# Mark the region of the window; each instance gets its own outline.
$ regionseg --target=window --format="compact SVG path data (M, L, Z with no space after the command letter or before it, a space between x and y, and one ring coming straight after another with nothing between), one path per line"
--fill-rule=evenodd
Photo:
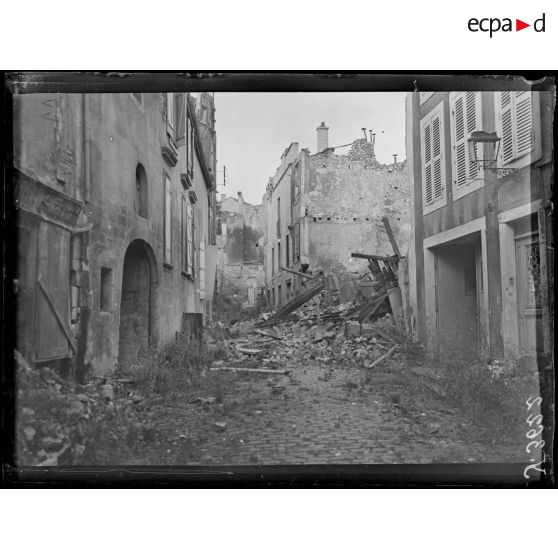
M148 217L147 185L146 173L142 164L138 164L136 168L135 183L135 192L134 207L136 212L140 217L144 218Z
M100 300L100 311L105 312L111 312L112 275L112 269L105 267L101 267L101 277Z
M452 172L454 200L482 186L478 165L471 160L469 155L468 138L471 132L482 129L481 114L481 92L464 92L452 93L450 97L451 128L452 144ZM477 158L482 159L484 154L479 151ZM483 148L479 146L479 150Z
M187 157L187 172L190 177L192 177L194 173L194 128L192 118L188 109L187 114L186 131L187 141L186 145Z
M272 248L271 254L272 274L272 278L275 274L275 250L276 249Z
M185 134L186 126L185 107L186 99L184 93L178 93L175 100L176 102L176 129L175 138L178 145L183 145L185 142Z
M277 237L280 238L281 236L281 213L280 200L280 196L277 200Z
M194 277L195 248L194 239L194 215L192 203L189 198L189 197L185 191L182 198L182 269L183 273L190 277Z
M539 102L538 93L527 91L516 92L505 91L496 93L497 132L501 140L498 158L498 166L508 166L513 162L513 166L518 168L529 164L539 159L541 155L540 134Z
M175 102L174 93L166 93L166 101L167 131L171 137L174 137L175 113Z
M289 267L291 263L290 260L290 239L288 234L287 233L286 240L286 266Z
M300 221L296 221L295 226L293 240L293 255L294 261L298 261L300 258Z
M171 226L171 181L169 176L165 173L164 178L164 263L168 265L172 265Z
M282 244L278 243L277 248L277 266L278 272L280 271L282 263L281 258L281 245Z
M436 108L429 113L426 117L421 120L421 146L422 166L423 200L424 212L428 213L446 204L446 190L445 186L443 116L441 103Z

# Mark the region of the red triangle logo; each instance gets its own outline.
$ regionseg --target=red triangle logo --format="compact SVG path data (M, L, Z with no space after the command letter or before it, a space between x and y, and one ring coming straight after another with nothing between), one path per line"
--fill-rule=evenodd
M516 19L516 31L519 31L526 28L530 26L531 25L522 21L523 20Z

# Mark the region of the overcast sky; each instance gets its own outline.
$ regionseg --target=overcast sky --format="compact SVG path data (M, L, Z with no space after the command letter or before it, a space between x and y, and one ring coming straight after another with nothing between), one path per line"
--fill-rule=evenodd
M279 165L282 152L292 142L299 142L300 148L308 147L311 154L316 152L316 129L323 120L329 128L329 147L346 144L364 136L361 127L376 131L376 157L380 163L393 163L392 154L397 153L399 162L405 159L405 93L215 93L217 142L218 192L236 197L237 191L242 191L245 201L257 204L261 202L269 176L273 175ZM226 185L223 189L223 165L226 166Z

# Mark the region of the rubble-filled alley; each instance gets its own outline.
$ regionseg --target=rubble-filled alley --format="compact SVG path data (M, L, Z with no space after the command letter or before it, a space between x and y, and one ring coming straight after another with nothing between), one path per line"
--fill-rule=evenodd
M367 324L350 318L362 308L353 302L323 306L323 294L305 304L283 321L274 321L270 315L228 326L216 325L206 337L208 345L200 348L199 370L192 368L190 359L172 371L173 351L194 350L183 339L160 362L150 361L132 377L97 378L83 387L66 381L52 371L34 371L19 357L20 396L18 411L18 454L25 463L34 465L93 464L245 465L357 463L433 463L516 462L522 460L523 440L503 432L503 423L482 424L449 399L432 366L426 368L420 350L405 341L389 312ZM173 390L170 379L173 374L190 381Z

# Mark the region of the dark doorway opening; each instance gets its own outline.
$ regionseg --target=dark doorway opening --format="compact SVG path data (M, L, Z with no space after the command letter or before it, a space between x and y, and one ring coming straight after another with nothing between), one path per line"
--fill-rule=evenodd
M124 260L120 312L119 343L119 366L125 369L138 362L152 344L154 310L153 306L156 272L154 268L154 260L151 249L148 244L140 240L135 240L129 246L126 252Z

